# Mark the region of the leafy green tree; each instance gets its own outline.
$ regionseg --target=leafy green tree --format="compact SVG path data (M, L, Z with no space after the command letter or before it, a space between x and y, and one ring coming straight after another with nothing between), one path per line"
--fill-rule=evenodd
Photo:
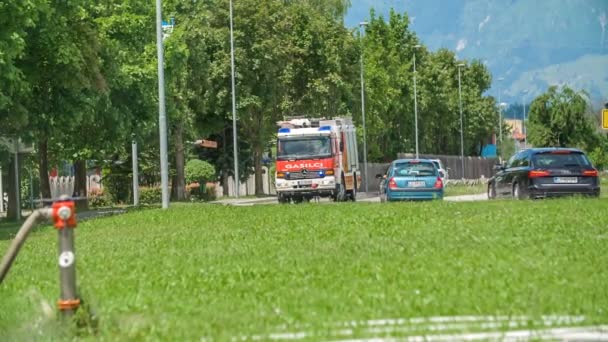
M202 183L214 180L216 172L214 167L209 163L205 161L197 159L193 159L188 161L185 167L185 178L186 182L191 183L198 182Z
M531 104L527 130L528 141L535 146L578 147L589 150L595 149L599 142L595 127L589 115L587 115L588 105L584 93L577 92L566 86L562 88L551 86L548 91L535 99Z
M0 136L7 134L17 134L21 128L27 124L27 109L25 108L30 90L27 80L20 67L19 62L25 53L28 37L28 31L37 25L39 15L48 10L44 0L23 0L21 1L3 1L0 7L0 56L0 123Z
M388 21L381 17L377 17L372 10L371 16L362 41L366 90L366 122L368 153L368 160L375 161L394 158L398 152L413 151L415 146L414 121L413 59L415 47L419 42L415 35L409 30L409 19L406 14L402 15L391 10ZM427 51L416 51L418 68Z

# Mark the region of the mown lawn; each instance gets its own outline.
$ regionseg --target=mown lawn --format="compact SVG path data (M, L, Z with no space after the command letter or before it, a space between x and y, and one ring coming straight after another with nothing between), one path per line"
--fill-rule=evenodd
M444 192L444 196L453 196L468 195L472 195L483 194L487 192L487 183L470 185L452 184L448 184L445 188Z
M107 340L227 340L233 337L306 329L327 338L332 324L353 320L448 315L585 315L585 324L608 323L608 240L607 199L566 199L541 201L500 201L465 203L357 203L238 207L211 205L173 205L169 211L149 210L83 222L77 229L78 279L83 298L98 318L96 330L79 330L78 339ZM75 333L61 330L53 317L58 291L56 232L48 227L32 235L0 289L0 336L0 340L58 340ZM6 251L9 240L1 240L0 253Z
M470 195L483 194L487 192L487 184L466 185L458 184L448 184L445 189L445 196L451 196ZM608 177L601 177L601 186L603 190L601 193L601 197L608 197Z

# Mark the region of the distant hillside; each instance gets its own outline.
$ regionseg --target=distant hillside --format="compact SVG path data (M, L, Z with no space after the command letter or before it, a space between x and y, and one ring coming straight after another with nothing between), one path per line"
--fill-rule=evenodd
M551 84L568 84L578 89L586 89L596 102L608 98L608 0L387 0L383 1L369 0L352 0L352 6L346 18L346 25L353 26L369 17L369 9L374 7L379 14L387 14L391 7L401 12L406 11L410 16L413 29L431 49L446 47L456 51L462 58L476 58L485 62L493 73L495 81L491 94L497 95L497 78L504 77L500 85L504 90L502 98L508 101L519 101L522 90L528 89L531 97L543 91Z

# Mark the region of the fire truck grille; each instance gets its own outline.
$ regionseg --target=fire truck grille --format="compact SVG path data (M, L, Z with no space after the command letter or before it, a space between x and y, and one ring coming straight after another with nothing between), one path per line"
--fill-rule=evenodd
M289 178L290 179L294 180L301 179L311 179L318 178L318 172L314 171L309 171L305 173L299 172L294 172L290 173Z

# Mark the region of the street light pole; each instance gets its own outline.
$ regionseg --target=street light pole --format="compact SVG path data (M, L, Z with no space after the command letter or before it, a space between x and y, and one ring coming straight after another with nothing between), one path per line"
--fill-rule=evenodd
M462 64L458 64L458 74L459 96L460 118L460 126L461 148L461 163L462 177L464 180L465 176L464 153L464 145L463 122L463 114L462 103L461 80L461 68L465 65L461 63Z
M232 98L232 108L233 130L233 151L234 167L235 189L235 195L237 199L239 197L240 189L239 179L238 160L237 133L236 108L235 81L235 73L234 50L233 21L233 5L232 0L230 0L230 33L231 55L231 76Z
M525 96L526 92L525 91L522 97L523 107L523 115L522 128L522 132L524 135L524 149L527 148L527 140L526 123L525 125L526 117L526 111Z
M505 78L501 77L497 79L499 83L498 88L498 95L499 115L499 140L502 145L502 109L501 94L500 81L501 83L504 79Z
M365 182L365 192L368 193L368 173L367 156L366 133L365 105L365 94L364 71L364 59L363 36L360 31L361 52L360 63L361 92L361 107L362 115L363 137L363 151ZM359 25L360 29L363 28L369 23L365 22L360 22Z
M413 58L413 63L414 73L413 77L414 81L414 98L415 120L415 147L416 159L420 158L419 157L419 148L418 129L418 125L417 104L417 94L416 73L416 54L414 49Z
M159 123L160 145L161 182L162 192L162 208L166 210L169 206L168 162L167 143L167 129L165 105L164 71L164 57L162 19L162 9L161 0L156 0L156 19L157 41L158 65L158 81L159 103Z

